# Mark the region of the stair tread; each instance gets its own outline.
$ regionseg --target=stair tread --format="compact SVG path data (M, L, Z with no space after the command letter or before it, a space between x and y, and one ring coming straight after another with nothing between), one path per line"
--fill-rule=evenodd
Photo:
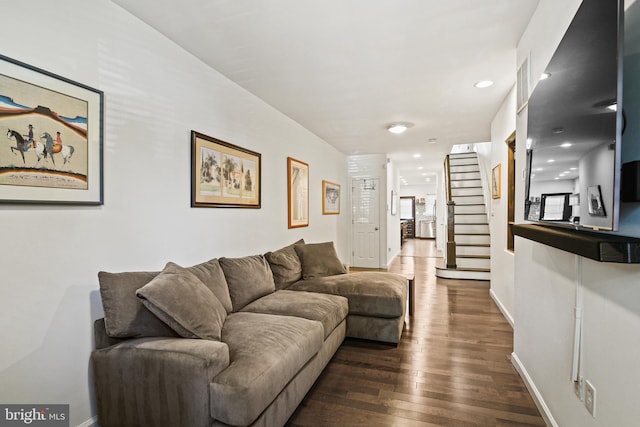
M456 246L476 247L490 247L490 244L483 244L465 243L457 243L456 241Z
M488 255L474 255L460 254L456 254L456 258L476 259L490 259L492 258Z
M482 272L490 272L491 270L487 268L455 268L455 269L443 267L435 267L440 270L457 271L463 271Z

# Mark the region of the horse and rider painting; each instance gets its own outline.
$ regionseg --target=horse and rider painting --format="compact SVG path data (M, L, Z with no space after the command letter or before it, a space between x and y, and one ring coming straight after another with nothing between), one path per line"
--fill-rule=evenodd
M0 74L0 136L3 131L7 138L4 143L0 142L0 185L15 185L75 189L86 189L88 172L87 124L88 106L86 101Z

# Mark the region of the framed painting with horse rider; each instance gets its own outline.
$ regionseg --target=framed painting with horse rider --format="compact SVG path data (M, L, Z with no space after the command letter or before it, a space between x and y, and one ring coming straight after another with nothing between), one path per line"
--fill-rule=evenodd
M0 203L88 204L93 206L103 204L103 92L5 56L0 55L0 139L5 141L0 144Z

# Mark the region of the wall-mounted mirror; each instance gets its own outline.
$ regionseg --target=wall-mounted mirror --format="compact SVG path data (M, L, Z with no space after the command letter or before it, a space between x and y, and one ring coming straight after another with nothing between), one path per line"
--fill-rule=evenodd
M576 224L594 229L617 230L619 195L620 145L622 126L621 96L622 68L622 2L617 0L584 0L531 96L528 103L527 142L527 182L525 208L525 220L543 221L541 206L543 195L564 193L574 196L561 221L554 219L554 223ZM589 204L595 187L599 189L601 209L593 209Z

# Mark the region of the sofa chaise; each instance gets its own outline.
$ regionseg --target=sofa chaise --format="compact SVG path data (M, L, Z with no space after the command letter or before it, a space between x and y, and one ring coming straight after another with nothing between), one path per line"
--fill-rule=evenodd
M332 243L308 244L300 241L274 252L240 258L218 258L187 268L169 262L161 272L98 273L105 316L94 323L96 348L91 355L99 424L103 427L118 426L276 426L284 424L302 400L346 336L397 343L402 333L407 295L407 284L404 276L382 272L347 273L336 254Z

